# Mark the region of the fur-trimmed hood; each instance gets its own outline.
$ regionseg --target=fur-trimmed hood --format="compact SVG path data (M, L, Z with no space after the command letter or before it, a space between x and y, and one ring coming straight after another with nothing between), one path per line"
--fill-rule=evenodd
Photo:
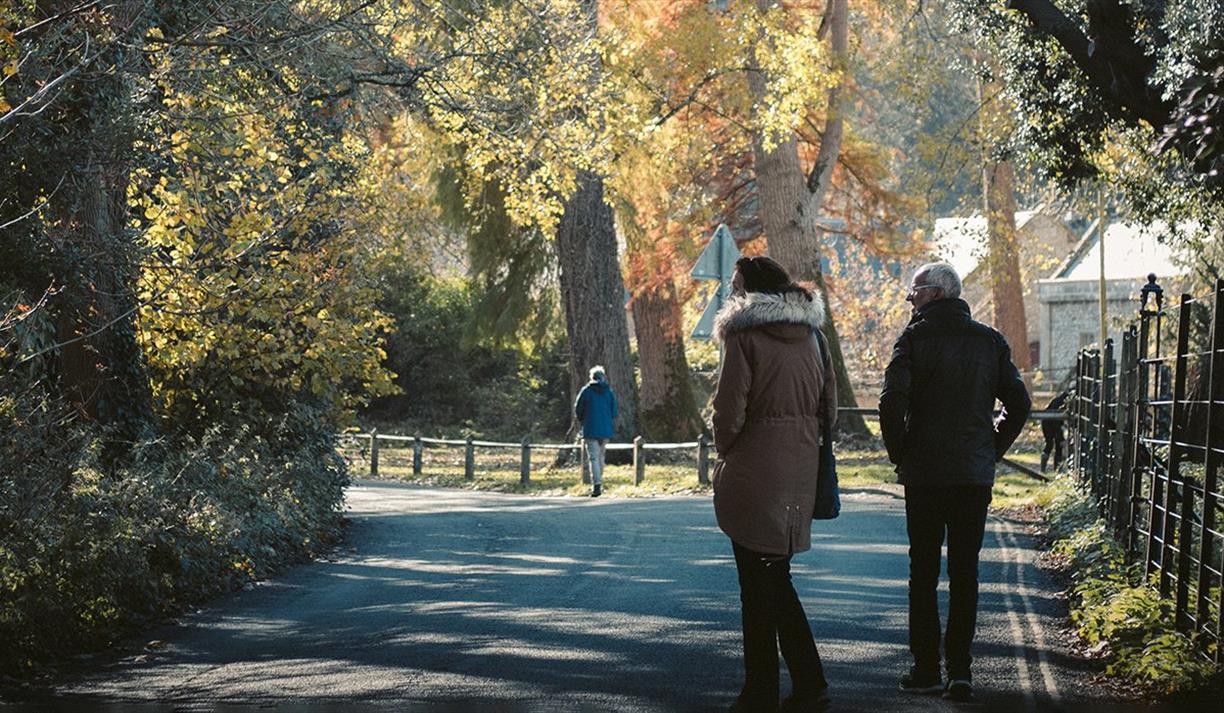
M812 329L820 328L825 321L825 310L818 294L809 299L804 293L792 292L781 294L751 292L730 297L715 317L714 333L718 341L725 341L730 333L767 325L799 325Z

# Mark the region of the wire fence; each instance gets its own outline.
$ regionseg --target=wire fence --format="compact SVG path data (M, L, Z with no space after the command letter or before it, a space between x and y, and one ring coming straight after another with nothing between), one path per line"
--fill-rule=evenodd
M1086 349L1078 356L1074 398L1069 400L1071 435L1071 465L1078 478L1092 489L1103 517L1126 548L1130 562L1138 563L1163 596L1174 600L1177 628L1194 636L1217 662L1224 660L1221 645L1222 573L1224 569L1224 495L1221 491L1220 470L1224 463L1224 280L1217 281L1213 292L1198 298L1183 294L1176 306L1144 312L1123 332L1120 350L1108 339L1101 349Z

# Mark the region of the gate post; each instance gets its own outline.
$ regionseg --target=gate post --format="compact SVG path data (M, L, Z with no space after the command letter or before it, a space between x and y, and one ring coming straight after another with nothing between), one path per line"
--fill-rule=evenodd
M377 435L377 428L372 428L370 435L370 460L369 473L370 477L378 477L379 463L379 455Z
M1171 566L1176 566L1178 570L1175 619L1179 626L1183 623L1188 584L1186 575L1189 567L1188 539L1190 535L1190 521L1184 506L1185 502L1192 502L1185 482L1180 473L1181 452L1183 448L1179 445L1180 425L1184 419L1185 391L1191 295L1183 294L1180 300L1177 339L1174 354L1174 379L1169 430L1169 443L1165 490L1164 532L1160 572L1160 588L1163 595L1170 594L1172 585ZM1175 509L1179 511L1181 522L1177 524L1171 516ZM1175 537L1179 542L1177 546L1177 561L1173 563Z
M634 480L635 486L640 485L644 478L645 461L643 445L644 441L643 437L639 435L633 439L633 464L635 473Z
M525 485L530 482L531 460L531 451L530 438L525 435L521 442L520 463L520 484Z
M1212 607L1208 573L1209 562L1213 547L1210 532L1216 530L1216 508L1208 504L1219 491L1219 480L1216 472L1221 465L1221 454L1219 448L1224 448L1224 443L1216 444L1212 442L1213 431L1219 427L1214 415L1217 407L1224 406L1224 310L1224 278L1215 283L1211 340L1211 355L1208 363L1207 414L1205 443L1208 447L1204 461L1205 468L1204 487L1204 510L1200 525L1200 540L1196 613L1195 621L1199 629L1210 627L1209 613ZM1224 632L1224 610L1217 608L1215 625L1216 653L1216 663L1224 661L1224 647L1221 643ZM1219 585L1221 590L1220 603L1224 603L1224 574Z
M703 433L699 435L698 444L698 479L700 484L709 484L709 452L710 440L707 434Z

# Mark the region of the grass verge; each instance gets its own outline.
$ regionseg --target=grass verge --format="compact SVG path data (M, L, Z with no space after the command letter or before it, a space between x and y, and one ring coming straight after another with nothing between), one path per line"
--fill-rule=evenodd
M517 464L478 460L472 480L465 479L462 461L457 459L427 463L421 475L414 475L408 458L386 460L381 466L379 478L420 485L544 496L589 496L590 486L581 482L580 471L576 465L562 467L534 464L530 482L521 484ZM711 493L711 485L698 483L696 463L648 463L642 484L634 485L634 471L632 465L607 465L604 475L604 495L611 497L647 497L661 495L707 495ZM897 483L894 469L881 450L858 450L839 454L838 471L840 489L848 493L863 491L902 496L902 488ZM1045 483L1001 466L995 482L993 505L994 509L1022 508L1032 504L1045 487ZM368 464L350 455L351 471L355 477L368 477ZM1037 467L1038 456L1035 452L1013 455L1017 460Z

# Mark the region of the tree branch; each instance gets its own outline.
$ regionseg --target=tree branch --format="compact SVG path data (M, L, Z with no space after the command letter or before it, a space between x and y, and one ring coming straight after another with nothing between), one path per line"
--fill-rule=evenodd
M1066 15L1050 0L1008 0L1007 7L1025 15L1036 30L1055 39L1103 96L1110 102L1115 113L1130 121L1141 119L1158 129L1169 121L1172 106L1149 87L1147 77L1155 63L1134 40L1134 29L1126 10L1114 0L1090 3L1090 28L1094 29L1095 39L1088 37L1073 20ZM1126 25L1125 40L1117 32L1119 21ZM1110 27L1101 26L1107 21Z

